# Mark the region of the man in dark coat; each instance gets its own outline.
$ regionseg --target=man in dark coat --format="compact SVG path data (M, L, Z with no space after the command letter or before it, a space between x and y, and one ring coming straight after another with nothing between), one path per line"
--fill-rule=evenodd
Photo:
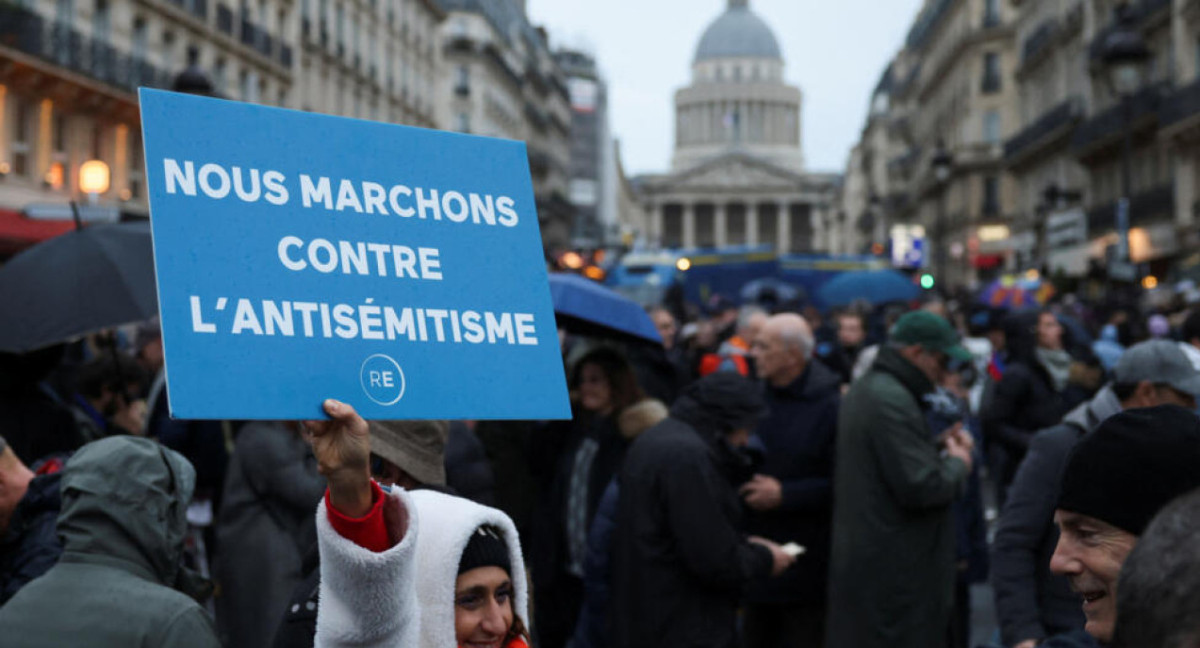
M743 538L737 530L739 504L734 484L743 482L752 468L736 448L745 444L764 407L755 383L735 374L721 372L706 377L684 389L672 409L669 418L640 435L630 448L620 473L612 591L613 645L622 648L700 647L729 648L737 645L736 614L741 587L753 577L782 573L793 561L777 544L766 540Z
M1049 562L1060 535L1053 522L1057 489L1070 452L1079 439L1122 410L1168 404L1192 407L1200 390L1200 374L1175 342L1151 340L1129 348L1114 369L1114 384L1102 389L1093 399L1070 412L1060 424L1041 431L1034 438L1014 480L997 527L993 548L993 584L1003 646L1030 648L1043 639L1064 632L1082 629L1084 622L1077 595L1071 592L1066 578L1050 573Z
M832 648L926 648L946 644L951 616L955 575L955 528L951 507L971 470L973 441L958 425L937 437L931 435L924 417L925 397L940 383L951 357L969 362L971 354L960 345L958 335L944 318L924 310L903 315L892 329L890 342L884 346L871 370L852 386L841 405L837 444L829 609L826 645ZM944 445L945 455L939 454L939 438Z
M187 525L187 512L196 474L185 458L150 439L119 436L91 442L75 453L63 469L61 481L62 508L56 528L65 548L59 562L41 577L30 582L0 609L4 648L46 648L62 646L173 648L216 648L220 645L206 611L194 599L196 578L180 566Z
M840 376L811 358L815 340L805 320L796 314L779 314L768 319L751 349L759 377L766 382L767 417L758 425L756 433L766 448L765 461L758 474L740 490L751 511L746 528L750 533L782 543L794 542L808 549L803 558L781 578L755 580L747 590L744 622L745 642L748 647L823 646L832 503L832 481L840 386Z
M1125 561L1156 514L1174 499L1200 487L1200 418L1190 411L1174 404L1156 407L1133 409L1114 415L1080 440L1072 451L1064 471L1054 518L1061 534L1051 561L1051 570L1068 578L1074 591L1078 593L1086 619L1085 631L1103 646L1112 642L1118 611L1118 579ZM1158 647L1163 644L1135 644Z
M59 491L59 474L36 475L27 468L8 446L4 438L0 436L0 606L8 601L21 587L46 572L57 562L62 550L55 528L61 502Z

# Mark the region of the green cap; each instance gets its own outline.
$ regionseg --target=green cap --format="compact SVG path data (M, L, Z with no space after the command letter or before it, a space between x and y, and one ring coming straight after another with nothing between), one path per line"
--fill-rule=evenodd
M960 336L946 319L929 311L919 310L905 314L895 323L890 332L891 341L907 345L919 345L929 350L941 352L954 359L962 361L969 361L973 359L972 354L960 344Z

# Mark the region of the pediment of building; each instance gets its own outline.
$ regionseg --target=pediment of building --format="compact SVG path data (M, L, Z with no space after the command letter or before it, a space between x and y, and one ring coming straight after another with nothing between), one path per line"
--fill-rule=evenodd
M784 191L793 192L804 189L806 184L804 177L769 161L743 154L731 153L714 158L696 166L671 175L661 181L661 189L670 192L691 192L704 193L734 191L764 191L771 192Z

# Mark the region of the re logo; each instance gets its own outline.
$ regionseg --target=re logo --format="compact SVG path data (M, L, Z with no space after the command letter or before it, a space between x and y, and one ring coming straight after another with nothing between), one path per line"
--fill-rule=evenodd
M367 396L378 405L391 406L398 402L403 396L405 389L405 376L399 364L392 358L384 354L375 354L368 357L364 362L360 371L360 382Z

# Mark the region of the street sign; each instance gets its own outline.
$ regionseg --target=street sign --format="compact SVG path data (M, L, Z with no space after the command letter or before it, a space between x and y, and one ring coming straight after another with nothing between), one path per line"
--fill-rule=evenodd
M140 97L169 399L174 417L201 419L311 419L323 417L321 402L328 397L352 404L366 419L538 419L571 417L524 144L143 89Z
M892 259L894 267L909 268L918 268L923 266L925 262L925 228L920 225L901 225L893 225L890 233L892 252Z

